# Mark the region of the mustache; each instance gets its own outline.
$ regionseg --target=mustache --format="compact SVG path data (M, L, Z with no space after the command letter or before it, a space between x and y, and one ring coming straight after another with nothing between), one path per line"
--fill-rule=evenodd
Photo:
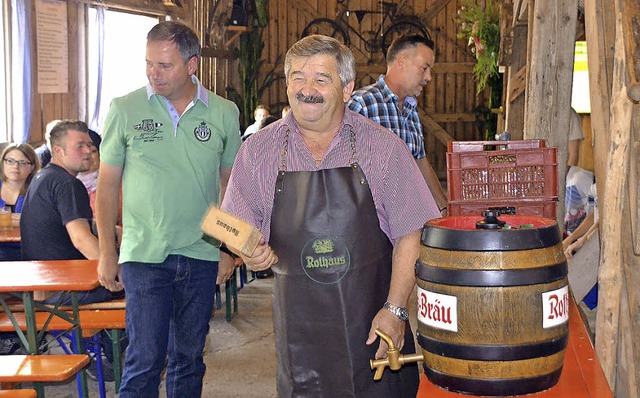
M308 103L324 103L324 99L322 96L306 95L301 94L303 93L298 93L295 97L297 101Z

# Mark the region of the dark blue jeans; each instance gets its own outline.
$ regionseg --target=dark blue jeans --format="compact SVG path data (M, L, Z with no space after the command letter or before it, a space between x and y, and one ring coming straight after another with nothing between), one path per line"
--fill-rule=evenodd
M165 357L169 357L166 376L166 387L167 397L200 397L205 369L202 353L209 328L209 323L213 310L216 278L218 267L218 262L198 260L171 254L164 262L158 264L131 262L122 264L122 274L126 292L126 326L129 344L127 349L120 398L147 398L158 397L161 372L165 364Z

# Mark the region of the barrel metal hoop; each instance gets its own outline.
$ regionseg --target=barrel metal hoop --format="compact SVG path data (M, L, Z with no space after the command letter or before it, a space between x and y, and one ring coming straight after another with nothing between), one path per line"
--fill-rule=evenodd
M559 229L556 225L538 228L507 230L468 230L434 227L427 224L423 229L421 241L423 245L435 248L460 251L513 251L537 249L554 246L562 242L562 237Z
M418 332L417 339L419 344L423 349L436 355L448 358L454 358L466 360L487 361L510 361L530 359L549 356L560 352L566 348L568 340L568 332L558 338L533 344L525 344L508 346L504 345L476 345L447 343L424 336Z
M416 276L420 279L429 282L457 286L490 287L527 286L529 285L545 284L561 280L567 276L568 270L566 261L545 267L522 269L492 270L464 269L450 269L423 264L419 259L416 264Z
M563 368L561 367L548 374L534 377L513 379L474 379L448 375L442 373L428 368L426 365L422 365L429 380L435 384L458 392L477 395L490 396L505 396L530 394L548 389L556 385L560 377Z

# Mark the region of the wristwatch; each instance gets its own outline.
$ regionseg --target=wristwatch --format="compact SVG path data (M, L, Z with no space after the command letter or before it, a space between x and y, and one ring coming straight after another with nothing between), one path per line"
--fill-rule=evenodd
M383 308L387 310L396 316L399 320L403 321L407 321L409 318L409 316L407 308L397 306L388 302L384 302Z

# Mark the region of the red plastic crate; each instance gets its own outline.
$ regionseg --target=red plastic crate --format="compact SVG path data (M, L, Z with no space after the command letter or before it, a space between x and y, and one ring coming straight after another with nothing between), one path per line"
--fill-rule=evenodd
M557 148L547 148L543 140L526 140L522 141L492 141L450 142L447 157L448 172L449 215L477 215L489 207L510 208L516 214L545 216L555 218L558 196L557 173Z

